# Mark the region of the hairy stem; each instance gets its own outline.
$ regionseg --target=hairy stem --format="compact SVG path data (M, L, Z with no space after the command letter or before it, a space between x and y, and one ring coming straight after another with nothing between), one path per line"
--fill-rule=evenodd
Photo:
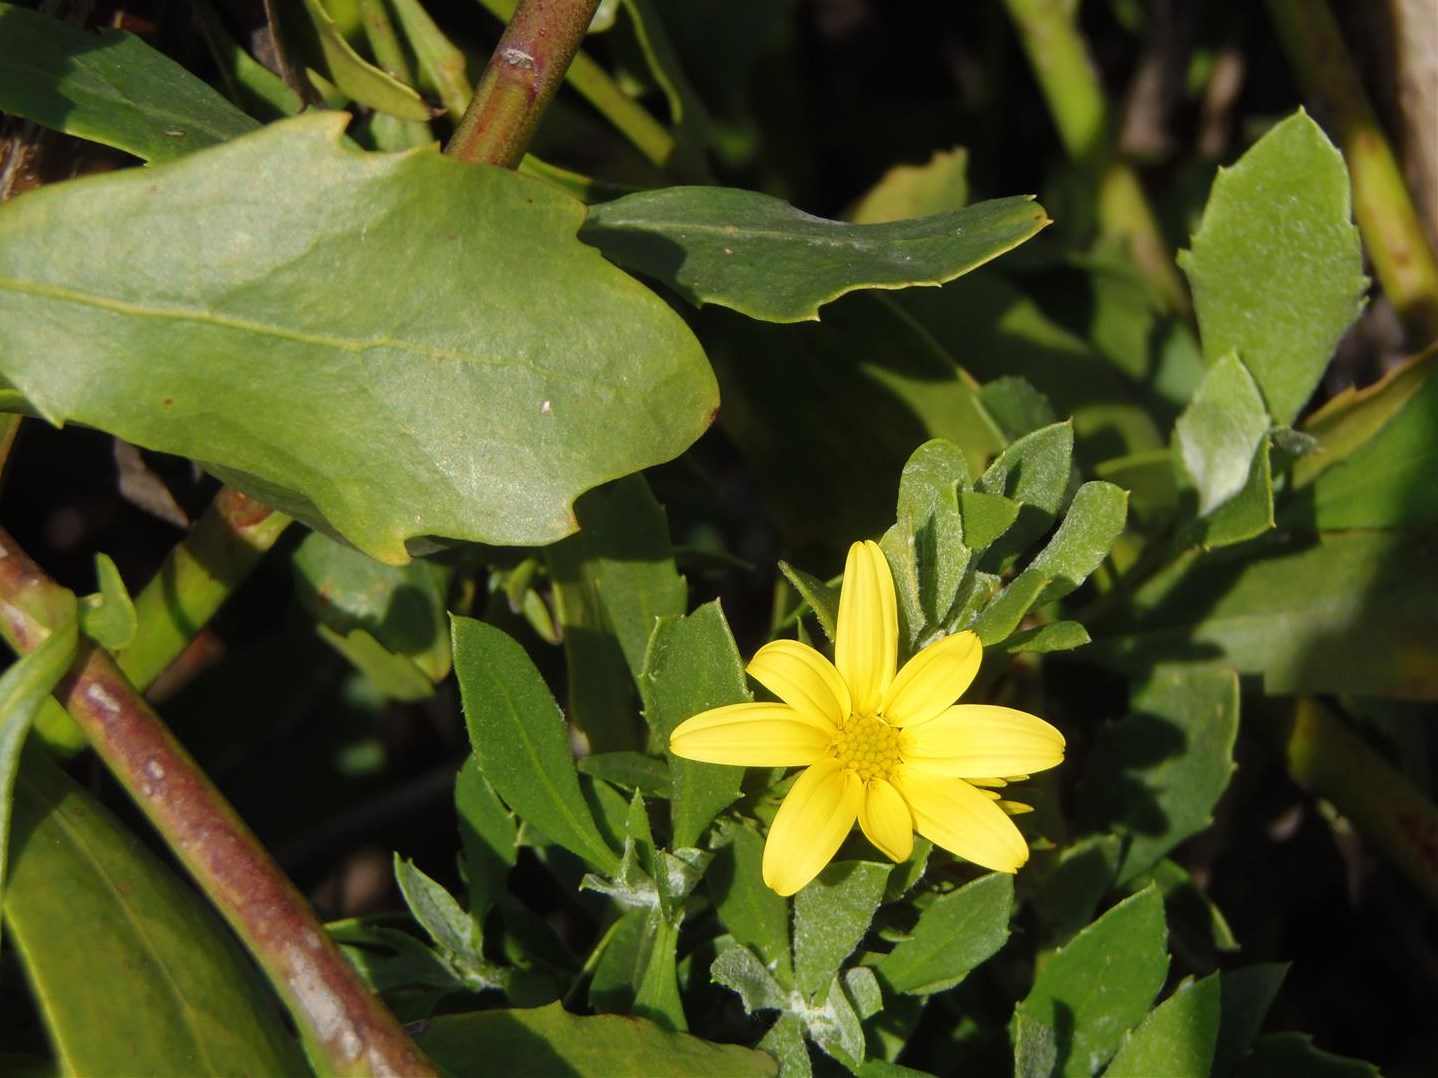
M1174 312L1187 313L1190 303L1172 257L1134 168L1119 155L1103 91L1075 19L1073 5L1063 0L1005 0L1068 157L1087 171L1095 184L1099 222L1105 232L1127 243L1133 260L1158 295Z
M519 165L545 111L581 43L600 0L523 0L504 32L454 136L446 148L448 154L464 161L513 169Z
M336 946L307 903L241 819L104 650L83 644L73 666L54 691L96 751L235 931L289 1007L294 1018L337 1074L431 1074L429 1064L380 1000L372 994ZM47 612L57 608L64 591L0 530L0 632L18 652L33 650L49 635Z
M1353 186L1355 218L1383 290L1421 345L1438 338L1438 261L1428 243L1408 189L1391 148L1371 108L1356 69L1325 0L1267 0L1267 9L1305 97L1329 126L1348 164Z

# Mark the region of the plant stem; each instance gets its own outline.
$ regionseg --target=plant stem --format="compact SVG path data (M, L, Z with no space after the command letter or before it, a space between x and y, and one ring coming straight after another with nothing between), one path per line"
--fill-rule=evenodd
M466 162L517 168L548 104L555 93L583 39L600 0L523 0L506 28L485 71L457 131L446 148L446 153Z
M226 486L202 515L189 536L172 551L156 575L134 600L139 630L133 643L115 656L120 669L138 689L147 689L187 646L290 523L290 518Z
M1075 20L1074 5L1064 0L1005 0L1068 157L1088 172L1095 183L1098 219L1103 230L1127 243L1133 260L1157 294L1173 312L1188 314L1189 299L1136 172L1129 163L1120 157L1108 114L1104 93Z
M617 83L599 63L582 51L577 51L564 80L594 108L610 121L651 164L663 168L670 162L677 148L676 141L665 126L646 109L622 90ZM480 0L481 4L495 16L506 21L516 8L515 0Z
M1433 903L1438 906L1438 808L1388 762L1314 698L1299 699L1283 747L1289 772L1297 783L1316 796L1326 798L1404 874Z
M1438 262L1429 244L1394 155L1363 90L1363 86L1328 5L1322 0L1267 0L1269 14L1304 96L1331 127L1349 168L1353 186L1354 215L1384 292L1422 345L1438 338Z
M242 941L290 1008L292 1015L337 1074L434 1074L405 1031L345 959L307 903L216 788L105 651L83 644L73 666L54 691L109 769L149 819ZM65 592L0 530L0 632L18 652L33 650L50 634L46 616Z

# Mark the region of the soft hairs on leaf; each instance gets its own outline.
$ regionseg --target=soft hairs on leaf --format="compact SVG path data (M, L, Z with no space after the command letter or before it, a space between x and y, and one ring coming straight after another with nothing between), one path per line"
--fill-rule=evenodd
M340 144L344 117L318 113L286 121L166 166L54 185L0 210L0 371L50 422L81 421L137 444L194 458L225 480L389 563L405 561L407 541L426 536L504 544L546 544L574 530L571 501L586 488L676 456L700 435L717 405L716 382L692 333L664 303L575 239L584 207L537 180L442 158L432 147L395 155L356 153Z

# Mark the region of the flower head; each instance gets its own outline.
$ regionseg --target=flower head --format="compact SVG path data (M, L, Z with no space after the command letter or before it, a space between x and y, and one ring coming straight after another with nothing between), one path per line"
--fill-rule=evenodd
M782 701L742 703L706 711L681 723L670 736L670 751L686 759L744 766L804 766L775 817L764 852L763 877L782 896L798 892L829 862L857 820L868 840L897 862L910 856L915 832L957 855L996 871L1013 872L1028 859L1028 845L1009 817L1029 807L1001 800L993 788L1061 763L1066 741L1052 725L1028 713L992 705L953 705L978 673L983 649L974 632L960 632L931 643L896 671L898 626L893 578L880 547L868 540L850 547L841 594L833 664L807 644L776 640L759 649L746 671Z

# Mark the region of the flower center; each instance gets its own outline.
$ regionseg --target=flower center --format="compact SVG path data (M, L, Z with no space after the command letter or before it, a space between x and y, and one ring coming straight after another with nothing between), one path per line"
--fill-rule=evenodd
M851 714L843 722L831 748L835 757L844 768L855 772L863 782L873 779L891 780L894 772L902 761L900 746L900 731L873 715Z

